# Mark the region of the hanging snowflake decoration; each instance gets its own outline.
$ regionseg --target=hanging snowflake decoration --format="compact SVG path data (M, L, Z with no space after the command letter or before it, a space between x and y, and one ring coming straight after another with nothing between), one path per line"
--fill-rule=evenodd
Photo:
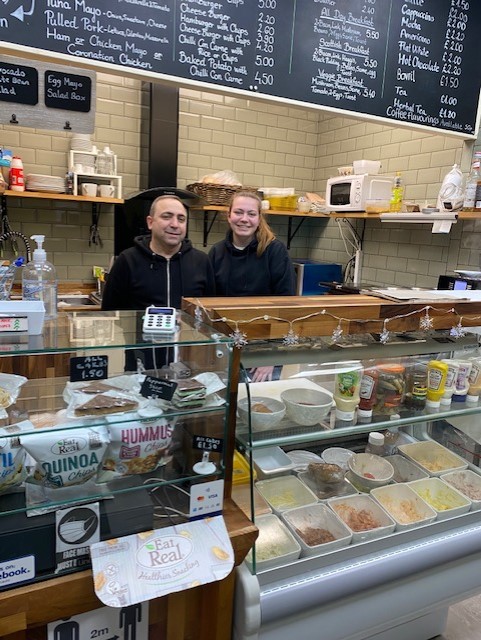
M291 346L296 345L298 344L300 340L300 336L297 334L295 332L292 328L290 328L287 333L287 334L283 339L283 344L286 346Z
M341 326L341 322L340 320L337 326L333 331L331 338L331 339L334 344L339 342L342 336L343 332L343 330Z
M234 332L229 335L229 337L233 339L234 343L234 346L240 349L244 346L248 344L247 338L247 334L243 333L238 327Z
M429 315L429 310L427 307L425 310L425 314L424 316L420 318L419 327L422 331L428 331L432 329L433 329L433 320Z
M380 335L380 340L381 344L385 344L388 342L390 335L390 333L387 328L385 324Z
M466 331L464 327L462 325L462 319L460 319L457 324L452 327L450 331L450 336L455 338L456 339L463 337L466 335Z
M196 321L198 322L202 322L203 318L203 315L201 307L197 306L196 305L194 312L194 316Z

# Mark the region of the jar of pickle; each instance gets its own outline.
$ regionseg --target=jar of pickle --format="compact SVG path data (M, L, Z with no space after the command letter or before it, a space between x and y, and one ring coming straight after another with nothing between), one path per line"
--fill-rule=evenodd
M378 367L378 381L376 397L376 404L374 407L374 412L380 414L391 415L396 413L403 401L405 392L405 366L398 364L380 364Z
M426 407L427 387L427 366L420 364L414 364L406 370L406 389L404 402L405 406L414 409L422 409Z

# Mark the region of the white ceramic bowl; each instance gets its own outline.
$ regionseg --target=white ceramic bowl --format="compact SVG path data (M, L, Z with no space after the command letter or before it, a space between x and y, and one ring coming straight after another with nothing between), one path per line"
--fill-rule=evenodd
M481 509L481 476L473 471L468 469L464 470L456 471L441 475L441 479L452 486L472 501L472 510L477 510Z
M403 530L426 524L435 520L437 516L435 510L431 507L411 488L406 484L392 484L373 489L371 495L388 513L395 520L397 530Z
M328 416L333 404L333 399L331 394L326 390L307 389L305 388L292 388L281 392L281 399L285 404L287 416L296 424L304 426L311 426L315 425Z
M239 415L247 426L249 419L249 410L250 408L251 424L253 430L267 430L271 429L280 423L285 414L286 410L284 403L271 397L256 396L251 398L250 406L248 397L239 399L237 407ZM267 409L267 411L258 411L261 407Z
M276 516L272 514L260 515L256 520L256 525L259 530L259 535L255 544L255 552L256 566L257 570L269 569L281 565L289 564L299 558L301 551L301 547L291 532L283 522ZM253 551L251 550L247 555L246 561L251 567L253 564Z
M289 509L316 503L318 502L316 495L303 483L295 475L286 475L257 482L255 486L271 507L275 513L279 514Z
M384 458L370 453L358 453L348 459L348 464L351 474L347 478L358 488L365 491L390 483L394 475L394 468L391 463Z
M328 500L328 505L341 519L353 533L352 542L362 542L383 536L393 532L396 525L394 521L384 509L370 496L357 494L349 496L335 498Z
M438 476L451 471L467 469L468 462L442 445L434 441L422 441L398 446L399 452L418 465L431 476Z

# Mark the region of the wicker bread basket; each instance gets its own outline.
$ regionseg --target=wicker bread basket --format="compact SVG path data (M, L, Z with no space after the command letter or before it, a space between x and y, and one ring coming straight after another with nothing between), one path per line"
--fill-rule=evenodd
M219 206L224 206L229 204L232 197L237 191L252 191L257 193L257 188L247 187L240 185L227 185L197 182L187 185L186 189L201 197L209 204Z

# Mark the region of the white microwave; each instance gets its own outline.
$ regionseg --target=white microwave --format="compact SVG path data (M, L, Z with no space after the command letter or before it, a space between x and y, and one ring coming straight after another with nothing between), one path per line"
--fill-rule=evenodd
M390 200L394 178L393 176L361 174L359 175L353 175L332 177L327 180L326 195L326 205L328 210L341 212L345 211L352 212L365 210L365 204L367 200L385 199Z

